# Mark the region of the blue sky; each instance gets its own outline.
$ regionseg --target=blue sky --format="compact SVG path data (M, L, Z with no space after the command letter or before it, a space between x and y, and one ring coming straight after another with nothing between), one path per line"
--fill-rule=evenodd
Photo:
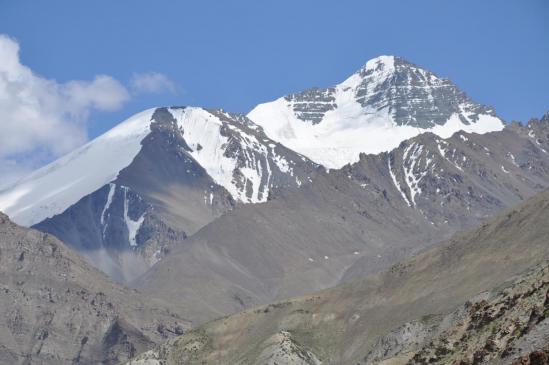
M398 55L452 80L477 101L494 106L501 117L507 120L523 120L540 116L549 109L549 0L474 0L446 1L442 0L326 1L313 0L245 1L180 1L96 0L92 1L56 0L50 1L0 0L0 32L14 39L20 46L20 62L38 75L61 84L76 80L93 80L96 75L107 74L129 90L119 108L84 108L88 138L94 137L132 114L149 107L163 105L195 105L247 112L257 103L269 101L285 94L314 86L329 86L343 80L368 60L382 54ZM163 74L172 82L163 88L146 92L131 91L132 76L151 72Z

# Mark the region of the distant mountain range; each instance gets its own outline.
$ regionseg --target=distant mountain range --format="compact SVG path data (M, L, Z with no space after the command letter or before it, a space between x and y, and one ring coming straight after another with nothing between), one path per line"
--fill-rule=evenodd
M198 108L161 108L148 110L134 116L91 142L25 178L9 189L0 193L0 210L6 212L17 223L50 232L77 249L96 265L120 281L128 282L140 275L186 238L238 205L265 202L278 191L291 189L312 183L317 174L324 174L326 169L339 168L348 163L361 163L360 153L391 151L408 138L427 132L437 133L441 140L460 130L480 133L501 130L504 125L491 108L474 103L452 83L397 57L383 56L368 62L362 69L334 88L309 90L257 106L248 116ZM414 204L418 188L412 188L413 181L402 180L399 163L390 159L390 173L407 205ZM412 151L408 160L422 151Z
M543 151L549 148L549 118L542 121L531 121L527 126L509 125L503 131L480 135L460 132L446 140L429 133L405 141L395 150L377 155L362 155L359 162L340 169L317 173L312 182L297 189L285 189L263 204L244 206L220 217L200 230L171 252L169 256L133 283L150 296L166 298L179 304L186 317L204 320L260 304L329 287L365 277L430 246L449 238L454 233L477 225L506 208L513 206L549 187L549 154ZM186 285L180 285L177 278L184 278Z
M423 314L447 315L482 290L492 291L497 301L496 286L530 266L502 254L534 245L541 266L546 251L539 247L544 227L531 214L523 218L537 241L516 243L494 229L483 226L469 236L504 240L501 247L490 243L494 256L512 263L510 270L486 257L494 274L482 271L476 259L448 258L467 246L479 257L491 256L471 238L459 245L444 243L458 232L473 228L549 188L549 114L524 124L503 122L492 108L474 102L453 83L400 58L383 55L372 60L345 81L331 88L314 88L256 106L248 115L195 107L162 107L140 112L89 143L29 175L0 194L0 209L18 224L56 236L111 278L104 277L60 242L2 220L9 231L19 232L3 243L2 252L11 252L7 288L17 301L3 304L17 318L22 298L30 294L16 285L21 242L26 242L40 262L40 240L53 240L79 269L76 286L108 296L117 309L100 308L92 312L109 319L98 324L87 315L66 320L81 328L94 347L81 346L88 360L114 364L194 326L222 316L294 296L308 295L296 310L264 322L252 311L242 315L250 324L241 327L229 317L230 328L257 335L232 344L225 355L216 347L203 347L198 337L196 360L223 359L224 363L273 363L296 350L302 358L295 364L340 363L374 363L391 357L414 356L429 362L434 350L425 340L443 341L441 327L458 325L451 321L422 323ZM33 353L37 334L28 324L17 327L17 344L5 347L10 359ZM419 301L415 305L392 296L383 312L361 307L360 301L381 300L377 293L395 295L393 283ZM82 297L68 295L61 310L37 294L31 302L48 312L82 309ZM51 268L39 266L26 268L29 284L41 294L40 279ZM55 363L73 363L77 335L71 331L71 342ZM224 333L219 321L189 334L221 341L208 330ZM413 344L405 341L396 326L416 326L418 319L421 323ZM174 341L148 357L163 360L179 346ZM435 289L448 294L447 300L438 298L431 303L412 289L436 295ZM61 296L64 281L54 281L44 289ZM479 280L454 295L446 290L468 280ZM301 313L314 313L318 307L323 316L303 322ZM310 328L319 328L319 337L299 337ZM435 276L443 281L429 289L412 283L432 283ZM62 334L42 343L58 347ZM393 272L398 262L413 271ZM128 298L134 307L124 310L121 298ZM516 231L526 233L518 220L513 222ZM331 348L322 336L337 339ZM341 312L330 312L336 303L341 303ZM335 328L324 329L323 323L337 323ZM256 324L265 327L262 333L254 333ZM488 226L502 228L499 218ZM63 268L63 257L51 265ZM357 333L351 323L364 323ZM396 341L388 332L394 330L400 333ZM386 318L387 323L370 322L375 318ZM388 293L384 285L387 274L390 278ZM116 335L107 335L107 328L115 328ZM344 332L352 343L337 337ZM476 269L466 274L466 265Z

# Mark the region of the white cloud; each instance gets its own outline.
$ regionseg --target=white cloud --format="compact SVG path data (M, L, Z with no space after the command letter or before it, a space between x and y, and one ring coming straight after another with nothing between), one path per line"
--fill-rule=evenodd
M145 92L152 93L161 93L166 92L175 93L175 86L173 82L165 75L161 73L155 72L150 72L146 73L134 74L131 80L131 86L135 93L141 93Z
M0 190L9 186L14 183L20 178L32 172L32 168L27 162L21 163L17 163L16 161L9 159L4 160L0 159Z
M0 186L43 161L64 154L87 141L86 125L90 112L94 110L111 111L119 109L131 96L121 83L107 75L98 75L91 81L72 81L61 83L43 78L21 63L19 57L19 44L10 37L0 34Z

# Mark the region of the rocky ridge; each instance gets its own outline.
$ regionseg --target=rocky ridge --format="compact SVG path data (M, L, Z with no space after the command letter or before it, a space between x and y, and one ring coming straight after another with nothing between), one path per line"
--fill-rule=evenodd
M92 267L78 255L52 236L15 225L4 215L0 213L0 306L2 314L0 321L0 363L7 364L114 364L134 356L158 343L183 332L189 328L189 322L174 313L161 301L145 298L138 292L113 283L107 276Z

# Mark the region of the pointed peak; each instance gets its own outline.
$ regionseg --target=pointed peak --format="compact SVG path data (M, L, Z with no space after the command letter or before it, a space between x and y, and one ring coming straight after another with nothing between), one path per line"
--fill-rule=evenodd
M400 60L399 58L391 55L382 55L375 58L371 59L356 72L340 84L338 86L344 89L355 88L362 83L365 78L370 78L372 77L377 80L385 80L395 73L395 61Z
M362 67L361 71L363 72L381 70L390 70L394 69L395 60L397 57L390 55L382 55L375 58L371 59Z
M392 55L382 55L368 61L360 70L359 73L363 75L366 74L370 74L374 72L378 72L389 73L401 71L408 68L413 68L420 69L424 71L428 71L405 59L401 57Z

